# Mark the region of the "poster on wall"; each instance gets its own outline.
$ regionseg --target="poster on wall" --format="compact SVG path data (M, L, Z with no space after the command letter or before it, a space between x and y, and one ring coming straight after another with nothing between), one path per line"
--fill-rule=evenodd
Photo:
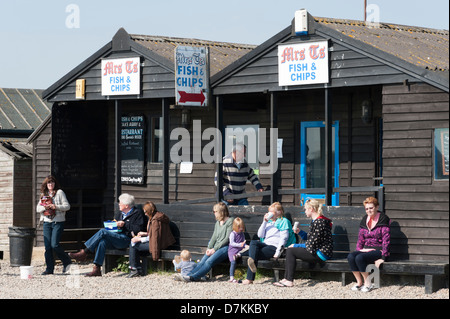
M121 180L122 184L136 184L141 185L145 183L146 168L145 161L145 136L146 128L144 115L125 115L121 117Z
M280 45L278 47L278 70L279 86L287 86L313 84L329 83L329 62L328 41L322 41L320 42L295 43Z
M184 106L208 106L209 82L209 57L208 48L202 47L178 46L175 51L175 86L176 104Z
M107 59L101 61L101 92L102 96L131 95L140 95L140 57L133 57L135 58Z

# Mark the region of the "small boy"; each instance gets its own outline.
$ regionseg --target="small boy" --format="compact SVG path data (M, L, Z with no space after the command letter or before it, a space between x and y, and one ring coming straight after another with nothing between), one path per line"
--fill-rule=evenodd
M175 267L175 271L181 271L181 276L188 276L189 273L195 268L197 264L193 261L191 261L191 255L189 251L188 250L185 250L181 251L180 256L175 256L175 258L173 261L173 263Z

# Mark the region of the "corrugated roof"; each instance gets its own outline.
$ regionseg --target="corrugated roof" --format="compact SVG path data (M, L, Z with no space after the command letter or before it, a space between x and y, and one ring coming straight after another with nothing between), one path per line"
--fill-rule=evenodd
M231 43L194 39L158 36L130 34L132 40L142 45L157 54L173 62L174 62L174 51L177 46L188 46L197 47L201 46L209 48L210 58L210 75L212 76L233 62L246 54L255 48L257 46L253 45Z
M422 27L408 26L386 23L371 24L363 21L349 20L315 17L316 22L333 29L347 36L376 48L399 58L417 66L427 70L449 72L449 31L426 28Z
M51 109L51 104L46 102L41 99L42 90L28 89L0 88L0 136L3 129L4 130L33 130L37 128L48 115Z
M24 143L25 142L6 142L0 141L0 151L2 151L12 157L14 157L20 159L27 159L32 157L32 145Z

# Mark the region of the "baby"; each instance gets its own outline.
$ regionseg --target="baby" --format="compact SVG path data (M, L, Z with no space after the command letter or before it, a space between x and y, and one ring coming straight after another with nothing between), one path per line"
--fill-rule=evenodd
M180 272L181 272L181 276L186 276L195 268L197 264L193 261L191 261L191 255L189 251L187 250L182 250L179 256L175 256L173 262L175 269L175 271Z

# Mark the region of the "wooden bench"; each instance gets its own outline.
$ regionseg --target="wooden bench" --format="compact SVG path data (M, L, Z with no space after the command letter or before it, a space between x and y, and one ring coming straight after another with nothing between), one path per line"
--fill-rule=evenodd
M186 249L190 251L193 260L201 259L207 246L214 229L215 220L212 211L213 205L171 205L157 204L157 209L168 215L171 220L171 229L177 240L176 244L161 252L158 266L163 268L168 261L172 267L172 261L175 255L179 255L181 250ZM355 250L360 221L365 212L363 207L328 207L323 214L333 220L333 230L334 252L332 259L323 264L312 264L297 260L296 272L319 272L340 273L343 286L354 280L347 262L348 253ZM395 254L390 261L385 262L380 269L380 274L395 275L411 275L424 276L425 293L432 293L443 287L448 286L448 263L443 262L400 260L395 260ZM230 206L230 213L232 217L240 217L244 221L246 228L246 238L248 242L253 239L259 239L256 235L258 229L268 208L267 206ZM285 215L293 222L298 221L301 229L308 231L311 220L304 214L303 208L296 206L285 207ZM286 262L283 258L258 261L258 268L274 270L274 280L280 280L280 271L284 271ZM118 256L124 256L128 255L128 250L108 250L105 258L105 262L102 268L102 272L108 272L114 267ZM247 258L243 257L243 264L246 265Z

